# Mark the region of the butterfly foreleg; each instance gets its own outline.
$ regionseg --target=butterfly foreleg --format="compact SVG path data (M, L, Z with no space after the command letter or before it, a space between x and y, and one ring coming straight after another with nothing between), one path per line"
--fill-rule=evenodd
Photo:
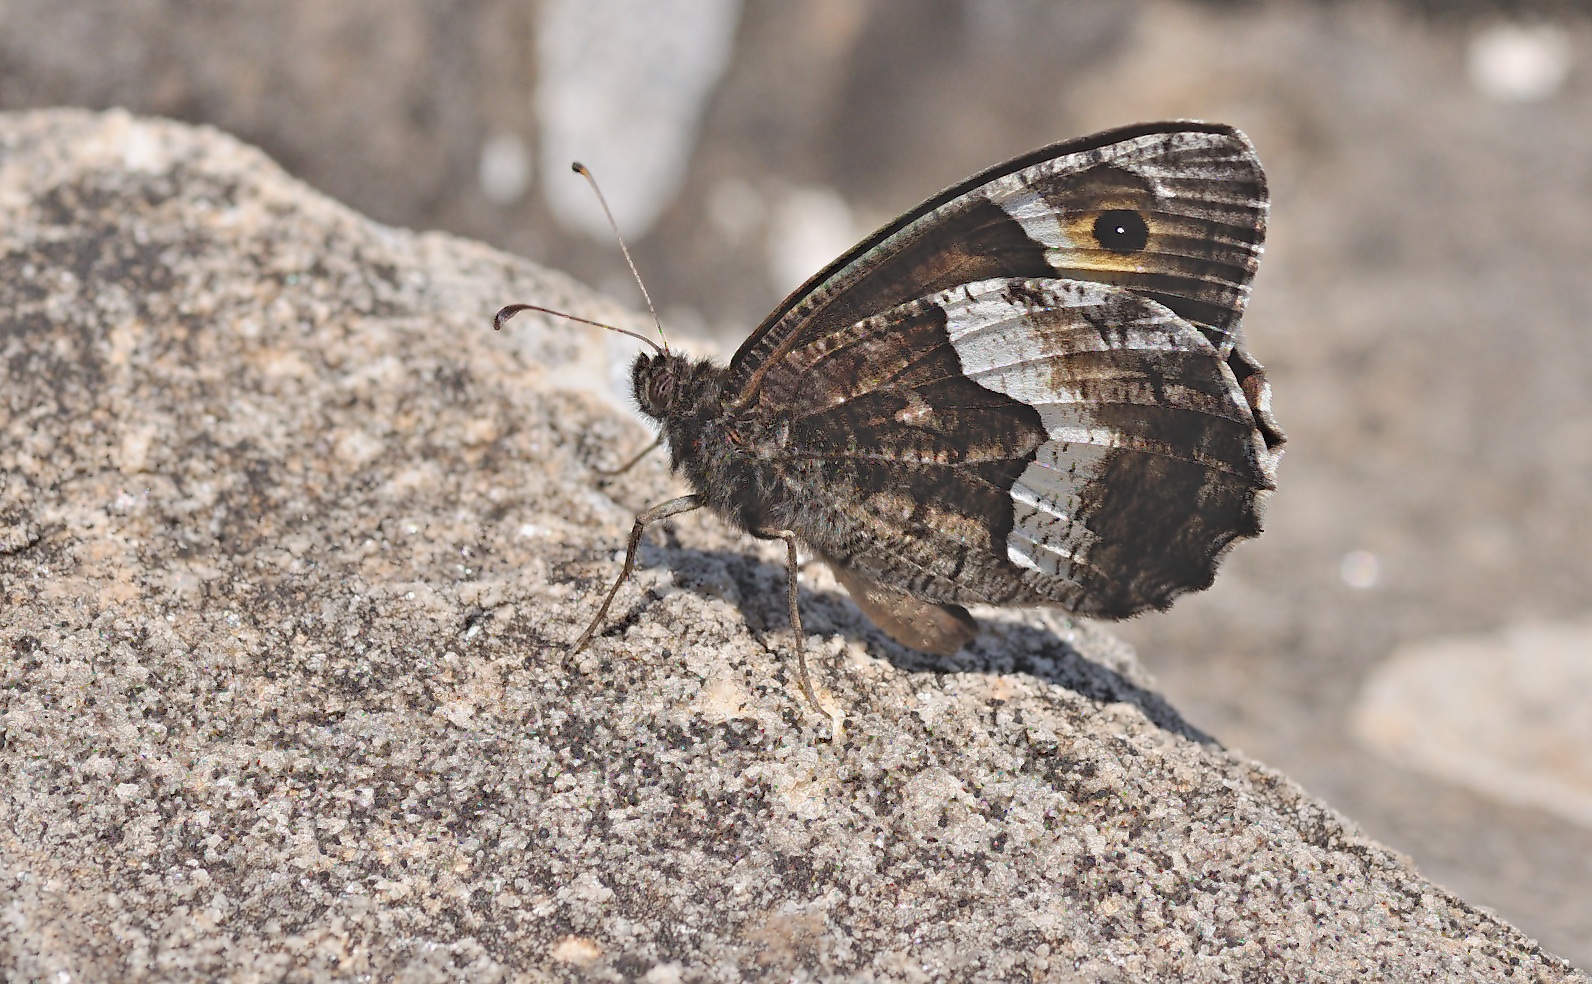
M627 472L663 443L663 437L661 433L656 439L616 469L593 468L593 472L600 477L606 479L615 478Z
M578 653L587 645L602 623L617 592L634 570L636 556L645 528L652 524L706 505L706 497L691 494L663 502L648 509L637 515L629 537L626 554L621 571L608 592L593 620L577 641L573 651Z

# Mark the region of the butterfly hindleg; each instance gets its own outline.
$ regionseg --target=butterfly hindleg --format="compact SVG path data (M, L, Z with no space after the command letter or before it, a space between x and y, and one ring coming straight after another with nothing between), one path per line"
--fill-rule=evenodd
M704 496L691 494L663 502L648 509L637 515L630 535L622 570L610 589L591 623L576 642L573 652L581 652L599 628L618 590L634 570L636 556L645 528L654 523L707 505Z
M798 605L798 591L800 566L795 532L790 530L774 530L770 531L753 531L754 536L764 539L779 539L785 542L787 549L786 570L787 574L789 615L794 634L800 685L804 695L816 710L824 714L830 714L819 701L811 684L805 657L805 634L802 626Z
M770 534L785 541L785 582L791 609L791 631L796 632L796 669L801 677L801 693L806 694L807 700L818 713L829 713L822 704L818 704L818 694L812 693L812 681L807 675L807 635L801 628L801 610L796 609L796 579L802 570L796 558L796 533L792 530L775 530Z

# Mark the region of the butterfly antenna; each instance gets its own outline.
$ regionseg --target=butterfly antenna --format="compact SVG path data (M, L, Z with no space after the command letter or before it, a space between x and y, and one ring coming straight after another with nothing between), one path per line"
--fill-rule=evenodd
M653 302L619 230L617 223L605 198L591 171L580 162L572 162L571 170L584 177L591 186L598 200L625 259L653 317L659 335L663 342L663 351L668 352L667 341Z
M667 349L646 336L639 333L615 326L606 324L552 309L530 304L512 304L504 307L498 311L493 320L494 330L501 330L508 320L523 311L533 311L609 330L632 337L648 345L661 354L667 354Z

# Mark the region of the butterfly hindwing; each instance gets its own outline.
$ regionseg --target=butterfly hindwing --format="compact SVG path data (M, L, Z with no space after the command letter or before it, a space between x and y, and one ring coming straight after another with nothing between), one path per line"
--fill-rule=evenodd
M1177 594L1209 585L1219 553L1235 538L1257 534L1261 498L1273 485L1274 453L1266 449L1239 381L1206 335L1164 306L1120 287L1082 281L1012 278L969 283L910 302L789 349L763 383L781 403L786 437L771 463L776 472L827 489L821 502L800 500L790 519L814 546L855 578L934 603L1059 604L1081 613L1117 617L1168 604ZM802 379L802 386L780 390L786 379Z
M1218 558L1233 539L1259 534L1263 497L1275 487L1276 452L1266 445L1240 383L1207 336L1164 306L1117 287L1087 281L990 281L966 286L946 298L949 337L968 378L1038 412L1046 436L1009 489L1014 514L1006 545L1006 559L1024 570L1024 580L1042 593L1068 595L1074 611L1115 617L1169 604L1176 595L1210 585Z

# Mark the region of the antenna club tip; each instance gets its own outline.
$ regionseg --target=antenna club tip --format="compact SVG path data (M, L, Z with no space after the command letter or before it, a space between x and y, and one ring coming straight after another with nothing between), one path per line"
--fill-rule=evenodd
M500 331L506 322L519 312L524 309L522 305L515 304L502 307L495 315L493 319L493 327L494 331Z
M571 170L575 173L585 175L589 175L589 169L581 162L576 161L571 163Z

